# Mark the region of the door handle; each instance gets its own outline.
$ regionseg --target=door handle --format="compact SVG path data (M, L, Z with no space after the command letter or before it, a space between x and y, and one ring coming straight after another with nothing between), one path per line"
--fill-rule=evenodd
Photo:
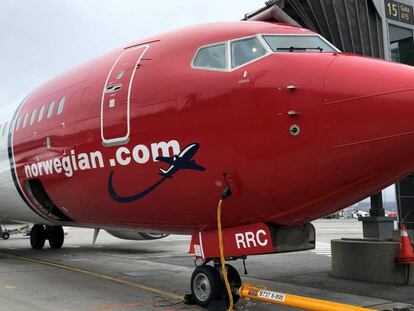
M105 93L107 94L114 93L118 91L122 88L122 84L115 84L111 85L107 87L106 88Z
M286 86L287 90L292 91L294 91L298 89L298 86L291 84L292 85L288 85L287 88Z

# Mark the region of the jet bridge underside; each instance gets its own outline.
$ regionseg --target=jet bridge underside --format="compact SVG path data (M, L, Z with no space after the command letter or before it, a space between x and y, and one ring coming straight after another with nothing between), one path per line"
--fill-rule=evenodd
M326 38L342 51L380 58L384 58L383 34L382 29L382 22L375 3L371 0L276 0L274 1L268 1L266 7L245 16L245 20L257 20L282 22L294 25L299 25L319 33Z

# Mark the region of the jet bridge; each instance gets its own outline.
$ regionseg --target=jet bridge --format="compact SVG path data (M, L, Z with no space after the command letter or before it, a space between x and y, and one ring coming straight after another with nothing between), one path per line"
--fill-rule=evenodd
M373 1L368 0L279 0L275 1L267 2L267 6L258 11L246 15L244 20L273 20L286 23L293 25L299 25L321 34L342 51L351 52L363 55L384 58L383 29L380 15Z

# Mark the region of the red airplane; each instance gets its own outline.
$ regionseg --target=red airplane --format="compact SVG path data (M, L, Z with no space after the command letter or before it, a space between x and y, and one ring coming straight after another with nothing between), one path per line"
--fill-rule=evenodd
M63 245L63 225L144 232L192 234L190 250L198 258L214 262L214 266L204 265L195 270L190 284L196 301L203 307L223 293L217 260L219 253L217 230L216 207L222 193L233 194L223 204L223 242L226 259L239 259L249 255L314 249L315 231L310 221L335 212L375 193L414 171L414 124L411 117L414 112L414 68L404 65L342 53L321 36L306 29L266 22L233 22L196 26L148 38L121 48L59 76L35 90L16 109L14 115L3 122L1 129L1 211L3 220L35 223L31 236L32 248L43 248L46 238L54 249ZM241 281L237 271L229 265L229 278L233 285Z

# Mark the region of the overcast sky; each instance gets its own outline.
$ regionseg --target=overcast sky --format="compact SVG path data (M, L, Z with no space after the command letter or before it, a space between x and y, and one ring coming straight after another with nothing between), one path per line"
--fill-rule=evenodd
M0 113L10 109L10 105L18 101L33 89L62 72L89 59L100 55L120 46L147 36L187 25L211 22L240 20L246 13L264 6L264 0L161 0L155 1L139 0L42 0L1 0L0 19L0 50L2 61L0 65L0 80L1 102Z

